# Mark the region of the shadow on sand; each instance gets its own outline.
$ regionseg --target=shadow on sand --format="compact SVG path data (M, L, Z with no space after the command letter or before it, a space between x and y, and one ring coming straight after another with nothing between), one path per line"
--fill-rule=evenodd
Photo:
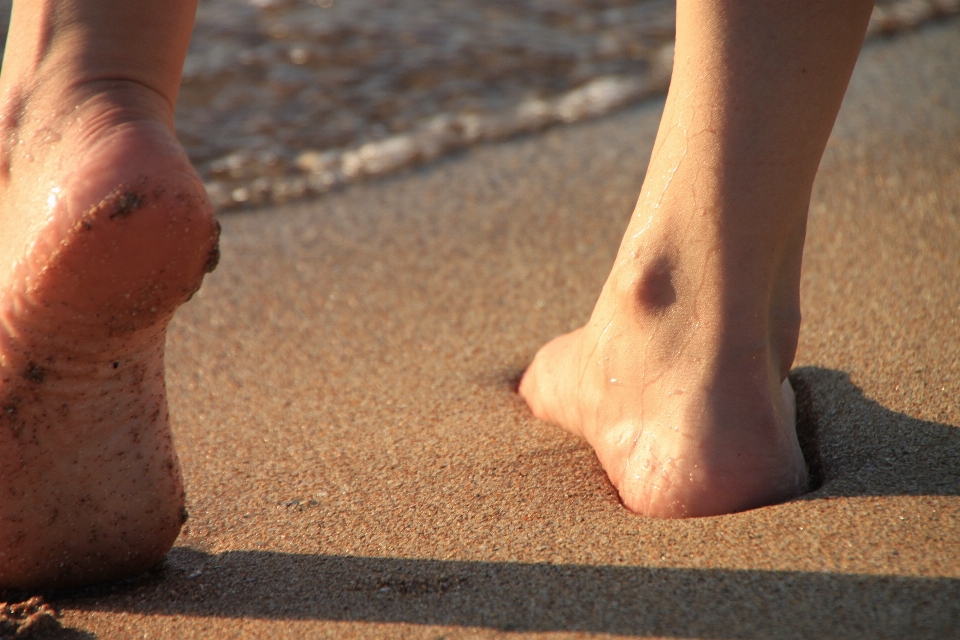
M262 551L230 551L216 555L176 547L159 570L132 583L59 596L59 606L73 609L207 617L380 622L476 627L505 631L572 631L635 635L724 638L813 637L956 637L960 624L960 579L779 571L688 569L486 562L290 554ZM798 395L801 433L805 451L822 486L802 499L812 500L836 495L958 495L960 484L960 428L927 422L888 410L863 395L844 372L806 366L790 374Z
M864 394L845 372L817 367L802 367L791 372L790 379L797 395L798 415L797 430L813 481L813 490L801 498L808 500L839 496L960 495L960 427L922 420L887 409Z
M58 603L66 608L151 614L237 618L380 622L477 627L506 631L571 631L678 637L747 638L953 637L960 625L960 580L799 572L717 570L424 560L343 556L318 556L256 551L234 551L213 555L178 547L158 573L106 596L103 592Z

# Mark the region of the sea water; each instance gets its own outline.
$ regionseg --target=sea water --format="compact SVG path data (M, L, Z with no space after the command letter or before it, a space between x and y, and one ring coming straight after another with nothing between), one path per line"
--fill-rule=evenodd
M672 62L675 5L672 0L201 0L178 99L176 121L178 135L219 209L286 201L329 191L364 178L388 174L478 142L496 140L601 115L667 89ZM960 0L888 0L880 2L871 21L870 33L887 32L914 26L932 17L960 11ZM0 13L6 21L11 0L0 0Z

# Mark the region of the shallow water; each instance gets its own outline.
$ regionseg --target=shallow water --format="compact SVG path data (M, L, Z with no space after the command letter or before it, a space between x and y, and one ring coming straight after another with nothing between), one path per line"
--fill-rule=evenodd
M666 89L672 60L674 9L673 0L302 0L201 0L180 93L176 122L180 138L219 208L293 199L322 192L369 176L389 173L479 141L500 139L561 123L597 116ZM960 11L960 0L892 0L880 3L870 27L873 34L913 26L934 16ZM11 0L0 0L0 11L6 20Z
M204 175L221 204L239 200L283 199L325 189L366 175L387 173L478 140L499 138L611 109L650 91L647 81L674 35L673 4L668 0L623 1L599 0L403 0L211 0L201 5L192 49L186 65L177 122L181 137ZM559 104L561 98L586 85L588 89Z

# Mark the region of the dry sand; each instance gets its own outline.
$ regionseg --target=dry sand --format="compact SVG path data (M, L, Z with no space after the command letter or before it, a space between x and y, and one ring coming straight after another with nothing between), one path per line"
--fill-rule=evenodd
M177 317L169 337L169 386L176 438L188 486L190 520L162 570L130 584L60 599L64 624L75 638L378 637L501 637L508 631L570 638L591 635L694 637L960 637L960 81L960 20L867 45L815 185L803 282L805 316L795 379L801 398L804 431L817 439L823 487L799 500L731 516L660 522L624 511L590 450L582 442L532 418L510 387L542 342L587 320L640 187L662 100L598 121L468 152L429 169L352 189L310 204L225 216L221 266Z

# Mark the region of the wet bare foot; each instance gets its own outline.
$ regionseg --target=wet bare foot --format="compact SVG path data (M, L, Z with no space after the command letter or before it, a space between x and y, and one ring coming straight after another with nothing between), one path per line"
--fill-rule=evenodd
M722 268L715 256L693 242L683 250L662 237L623 251L587 326L555 339L541 349L521 382L520 391L537 417L584 437L592 446L627 508L647 516L675 518L724 514L778 502L803 492L808 476L795 432L793 395L780 364L775 332L766 331L756 317L777 319L777 311L738 313L724 306ZM795 333L795 323L787 319L785 331ZM663 230L648 230L655 237Z
M172 545L186 517L179 466L171 439L165 394L163 361L165 330L176 308L199 288L203 275L216 266L218 227L203 188L172 133L172 103L138 82L104 80L82 84L5 81L0 98L0 323L0 587L73 586L134 575L156 564Z
M657 517L690 517L729 513L787 500L807 488L807 472L796 436L794 397L786 378L794 358L800 329L800 273L808 207L814 178L855 63L872 6L870 0L845 3L763 2L678 0L674 68L665 108L637 208L588 325L543 346L522 380L520 390L535 414L587 439L629 510Z
M641 196L614 265L587 326L547 343L539 352L521 382L520 391L536 416L584 437L591 444L627 508L649 516L677 518L731 513L788 499L805 490L807 474L795 431L794 402L787 378L800 332L799 281L810 171L798 181L785 163L764 163L733 171L725 145L742 135L736 126L719 124L707 108L694 110L683 102L693 93L676 92L673 84Z

